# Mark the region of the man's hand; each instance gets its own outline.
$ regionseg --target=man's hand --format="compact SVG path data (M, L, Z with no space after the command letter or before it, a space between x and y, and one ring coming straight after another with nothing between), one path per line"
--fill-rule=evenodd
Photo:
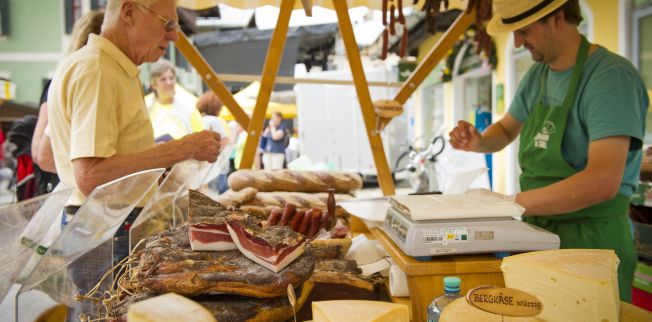
M474 152L478 152L481 144L481 135L474 126L469 123L465 121L460 120L455 128L449 133L450 137L450 144L456 149L466 151Z
M211 163L215 162L221 150L220 141L221 141L221 137L219 133L207 130L203 130L205 131L190 134L182 138L184 151L194 159L200 161L207 161Z

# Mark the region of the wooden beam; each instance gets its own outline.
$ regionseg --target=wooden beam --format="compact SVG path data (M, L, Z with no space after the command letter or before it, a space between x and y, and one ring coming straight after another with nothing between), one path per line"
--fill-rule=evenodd
M367 134L370 144L376 167L379 185L384 195L395 195L395 188L391 173L384 150L381 136L375 130L376 117L363 68L358 47L354 35L348 11L348 6L346 0L333 0L334 7L336 11L338 19L340 32L344 43L348 59L360 104Z
M354 81L350 80L323 79L315 78L298 78L286 76L277 76L275 82L278 84L296 84L300 83L307 84L342 85L354 85ZM219 73L219 77L224 81L241 82L249 83L262 80L260 75L234 74ZM402 82L380 81L369 81L368 86L400 88L403 84Z
M304 11L307 17L312 17L312 7L313 5L312 0L301 0Z
M218 97L231 113L235 119L243 128L248 128L250 121L248 116L237 102L226 86L218 77L214 71L194 46L183 32L179 29L178 34L178 40L175 44L176 46L186 59L197 71L207 85Z
M262 78L260 87L252 117L247 130L248 135L240 165L240 169L248 169L252 167L255 155L263 128L267 108L283 54L288 30L290 17L294 6L295 0L281 0L280 7L280 12L278 17L277 24L271 39L262 73Z
M428 54L417 67L410 76L403 84L401 88L393 99L402 105L406 102L440 61L445 57L453 46L460 38L471 24L475 21L475 9L468 11L464 10L441 38L436 43ZM386 126L392 119L381 119L381 127Z
M439 40L410 76L404 83L402 87L396 95L394 99L403 105L441 60L445 57L453 46L460 38L471 24L475 21L475 9L469 12L463 11L453 24Z

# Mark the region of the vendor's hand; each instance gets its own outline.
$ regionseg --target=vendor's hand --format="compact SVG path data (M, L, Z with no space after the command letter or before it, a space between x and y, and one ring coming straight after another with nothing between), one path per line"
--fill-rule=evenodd
M221 150L220 141L221 137L219 133L207 130L187 135L182 138L184 150L191 158L200 161L207 161L211 163L215 162Z
M460 120L455 128L449 133L450 139L450 144L456 149L466 151L474 152L478 151L481 141L481 135L474 126L469 123L465 121Z
M482 188L477 188L475 189L470 189L465 192L465 194L471 194L480 195L491 196L504 200L512 202L515 202L516 197L515 193L514 195L507 195Z

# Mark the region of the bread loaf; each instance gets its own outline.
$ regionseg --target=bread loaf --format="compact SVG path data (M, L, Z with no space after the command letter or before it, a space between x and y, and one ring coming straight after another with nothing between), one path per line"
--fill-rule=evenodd
M241 205L251 202L255 198L257 191L253 188L245 188L238 191L229 190L215 198L216 201L221 204L225 207L238 207Z
M360 189L362 186L362 180L358 174L349 172L325 171L304 171L282 170L240 170L230 175L228 179L229 186L233 191L238 191L248 187L256 188L260 192L284 191L293 192L326 192L328 188L333 188L339 193L344 193Z
M275 206L283 208L288 203L302 209L317 208L324 211L326 210L326 204L328 197L328 193L312 193L290 192L258 192L253 200L246 204L264 206ZM336 202L352 198L349 194L336 194L335 197Z

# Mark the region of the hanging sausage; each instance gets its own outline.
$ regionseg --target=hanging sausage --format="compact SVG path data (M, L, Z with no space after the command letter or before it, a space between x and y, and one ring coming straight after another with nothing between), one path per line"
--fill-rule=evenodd
M492 0L470 0L469 4L467 8L467 12L474 9L475 7L476 11L475 21L476 27L475 40L477 44L476 50L476 54L483 52L488 56L489 56L493 46L490 36L486 33L485 22L491 18L492 14Z
M397 23L402 27L400 56L405 57L407 53L407 40L408 34L405 16L403 13L403 0L382 0L382 21L385 28L383 32L381 59L386 59L389 47L389 35L394 36L397 32ZM398 17L396 14L398 9Z

